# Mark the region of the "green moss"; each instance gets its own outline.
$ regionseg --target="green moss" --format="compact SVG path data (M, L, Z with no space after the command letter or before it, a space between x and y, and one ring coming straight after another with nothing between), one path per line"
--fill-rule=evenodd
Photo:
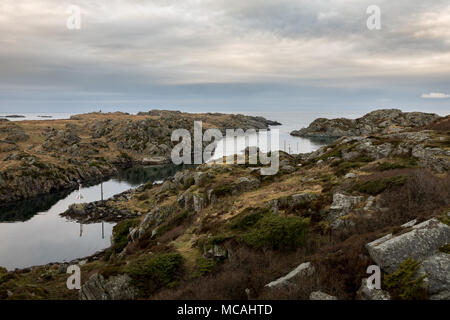
M352 188L352 190L372 195L376 195L386 190L387 188L404 185L407 180L407 176L396 176L394 177L386 178L378 180L368 181L359 184L355 184Z
M308 227L309 223L309 219L292 216L286 217L270 214L268 214L261 218L254 227L244 234L242 235L241 239L248 245L256 248L269 247L280 250L293 249L303 245Z
M450 254L450 244L447 244L445 245L440 248L439 247L439 251L447 254Z
M195 184L195 179L194 177L190 177L185 181L184 186L184 188L187 189L191 186Z
M144 257L127 265L123 270L133 279L134 285L139 289L141 296L147 296L160 288L165 286L170 287L176 286L182 274L183 268L183 257L177 253L163 253L157 255Z
M427 299L427 295L424 286L424 280L426 276L417 277L416 274L420 266L420 262L418 262L410 258L402 263L397 271L391 274L385 276L384 283L387 289L391 294L394 299L409 300L422 300Z

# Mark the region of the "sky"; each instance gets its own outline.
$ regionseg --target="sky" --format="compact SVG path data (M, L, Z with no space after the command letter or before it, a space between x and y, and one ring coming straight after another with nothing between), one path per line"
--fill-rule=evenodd
M133 112L152 109L172 109L195 112L240 112L245 111L258 112L301 111L334 113L385 108L399 108L406 111L427 111L448 114L450 109L450 2L446 0L419 1L414 0L171 0L1 0L0 5L0 112L86 112L96 110ZM381 30L369 30L367 7L374 4L380 8ZM66 21L73 21L74 11L67 11L72 5L81 8L80 29L69 29Z

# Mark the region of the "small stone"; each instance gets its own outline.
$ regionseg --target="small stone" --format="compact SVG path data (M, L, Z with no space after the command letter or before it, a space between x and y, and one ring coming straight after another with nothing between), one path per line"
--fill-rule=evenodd
M337 297L329 295L320 291L315 291L310 294L310 300L323 300L321 301L328 300L338 300Z
M357 175L354 173L348 173L345 175L345 179L352 179L356 178Z

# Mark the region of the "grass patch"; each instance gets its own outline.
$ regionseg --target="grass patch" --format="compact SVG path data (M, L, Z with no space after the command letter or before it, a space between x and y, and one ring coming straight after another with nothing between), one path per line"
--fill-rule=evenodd
M389 275L385 275L384 283L386 287L391 294L394 299L407 300L424 300L428 298L426 291L424 287L424 282L425 276L416 277L416 274L420 266L420 262L418 262L410 258L402 263L397 271Z
M356 184L352 187L352 191L356 191L372 195L377 195L389 188L397 186L401 186L405 184L408 178L407 176L394 176L396 177L391 177L378 180L368 181L362 183Z

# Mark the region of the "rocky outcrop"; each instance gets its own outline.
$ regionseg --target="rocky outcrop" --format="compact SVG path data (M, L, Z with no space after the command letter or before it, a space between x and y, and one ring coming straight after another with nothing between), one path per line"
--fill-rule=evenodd
M436 219L432 219L414 226L414 222L404 225L404 232L398 235L389 234L366 245L366 247L372 259L384 270L389 273L395 272L403 262L409 258L422 262L418 274L427 276L425 280L428 286L428 292L431 298L441 298L444 296L450 297L450 254L438 251L439 249L450 243L450 227Z
M137 294L137 289L132 286L131 282L131 278L127 275L123 275L113 276L106 281L102 275L96 273L90 277L82 287L80 291L80 300L132 300L136 298Z
M338 228L342 226L344 222L341 218L345 216L351 212L354 208L364 200L364 197L360 196L352 196L346 195L342 193L335 193L333 196L333 201L330 207L329 212L327 216L327 220L331 223L331 227L334 229Z
M337 297L330 295L320 291L316 291L311 293L309 299L312 300L326 301L327 300L338 300Z
M315 271L315 269L310 262L306 262L301 264L296 268L290 272L286 275L275 280L266 285L266 287L271 288L278 288L293 285L294 282L300 278L304 276L311 276Z
M354 120L341 118L339 119L331 119L319 118L314 121L306 128L296 131L291 132L292 136L311 137L338 138L344 136L359 136L397 132L406 129L424 126L439 118L439 116L435 114L416 112L403 112L397 109L382 109L367 114L360 118Z
M119 194L118 194L105 201L99 201L87 203L73 204L69 206L69 207L61 216L67 217L81 223L87 224L88 223L93 223L101 221L110 222L117 222L122 220L136 217L137 216L127 209L121 208L117 205L122 201L130 199L133 192L133 190L129 190Z

